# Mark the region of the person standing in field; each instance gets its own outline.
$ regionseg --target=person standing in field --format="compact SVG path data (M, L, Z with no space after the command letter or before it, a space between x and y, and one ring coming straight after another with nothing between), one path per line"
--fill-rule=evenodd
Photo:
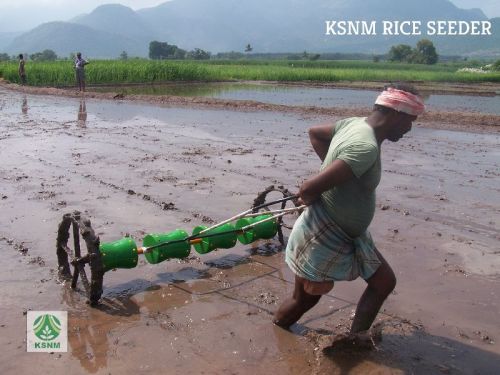
M25 61L23 55L24 54L19 54L19 61L18 72L21 84L24 85L25 85L27 81L26 76L25 65Z
M78 87L80 92L84 92L85 90L85 72L84 67L89 63L87 60L83 59L80 52L79 51L76 55L75 62L75 67L76 79Z
M286 248L286 262L295 275L295 284L292 296L283 302L275 313L273 323L287 329L318 303L322 295L329 293L337 281L353 280L360 276L366 281L367 286L358 303L348 340L359 337L358 333L369 330L385 300L395 287L396 278L392 269L376 247L367 229L372 220L375 210L375 190L381 178L381 166L380 151L382 143L386 140L397 142L411 129L412 123L425 109L422 99L411 85L401 83L387 86L377 98L373 109L368 117L357 117L344 119L332 124L314 126L308 130L311 144L322 163L319 173L303 182L299 191L299 202L308 206L295 223Z

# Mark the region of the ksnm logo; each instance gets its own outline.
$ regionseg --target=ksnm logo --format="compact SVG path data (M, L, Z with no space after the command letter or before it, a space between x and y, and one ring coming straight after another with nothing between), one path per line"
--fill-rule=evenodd
M36 337L43 341L47 342L56 339L59 335L61 331L61 323L58 318L53 315L49 314L44 314L36 318L33 323L33 331Z

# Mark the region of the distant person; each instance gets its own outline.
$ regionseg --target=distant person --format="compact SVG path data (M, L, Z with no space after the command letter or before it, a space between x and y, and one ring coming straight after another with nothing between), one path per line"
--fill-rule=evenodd
M18 70L20 81L22 85L25 85L27 81L26 76L25 65L25 61L23 55L24 54L19 54L19 65Z
M354 117L341 120L334 124L318 125L309 129L309 137L312 146L322 163L319 173L303 182L299 191L300 200L308 206L297 220L290 235L286 250L286 262L295 275L295 284L292 296L283 302L275 314L273 323L286 329L299 320L301 316L316 305L322 296L330 292L335 282L353 280L361 276L366 282L367 286L358 303L348 339L357 338L357 334L370 328L383 303L396 286L396 278L392 269L376 247L367 229L375 213L375 190L380 180L382 170L380 152L383 141L397 142L410 130L414 121L424 110L423 100L412 86L404 84L388 85L376 100L372 112L366 117Z
M78 52L75 59L75 65L76 79L78 87L80 92L84 92L85 90L85 73L84 69L85 65L89 64L89 61L83 59L80 52Z

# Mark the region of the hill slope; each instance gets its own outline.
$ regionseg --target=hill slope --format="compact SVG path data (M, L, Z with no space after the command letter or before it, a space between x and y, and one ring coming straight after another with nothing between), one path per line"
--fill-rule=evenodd
M43 24L32 30L15 38L8 49L11 53L24 52L30 53L47 49L52 49L60 56L68 57L70 53L81 51L87 56L91 56L97 58L118 57L121 52L125 49L130 54L141 56L145 55L148 47L140 44L135 41L123 36L93 29L86 26L64 22L52 22Z
M154 7L136 11L121 5L103 5L87 15L80 16L66 23L56 22L42 25L17 38L6 49L10 54L22 51L31 53L49 48L64 56L76 50L81 50L87 55L94 57L117 57L123 49L131 56L147 56L150 40L165 41L185 49L201 48L213 52L236 50L241 52L249 42L256 52L345 52L386 53L392 45L403 43L413 45L419 40L428 36L384 36L379 34L370 36L326 36L325 20L364 20L368 21L397 20L420 20L424 25L427 20L487 20L486 16L478 9L466 10L457 8L448 0L336 0L239 0L173 0ZM500 55L500 19L492 19L494 35L479 37L429 37L435 44L440 54L489 55Z

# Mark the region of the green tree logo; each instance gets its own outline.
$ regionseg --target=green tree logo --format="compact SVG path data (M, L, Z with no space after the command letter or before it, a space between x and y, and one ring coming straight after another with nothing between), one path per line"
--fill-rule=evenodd
M34 321L33 326L35 336L44 341L49 341L53 340L59 336L61 329L61 323L54 315L46 314L40 316Z

